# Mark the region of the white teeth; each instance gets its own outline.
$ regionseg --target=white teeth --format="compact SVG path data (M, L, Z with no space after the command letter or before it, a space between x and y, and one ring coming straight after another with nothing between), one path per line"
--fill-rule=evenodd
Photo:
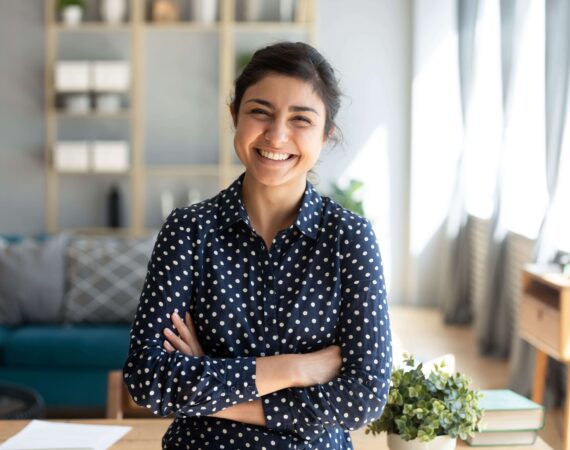
M290 156L289 154L275 153L263 151L264 150L259 149L260 154L264 157L270 159L275 160L279 160L279 161L288 159Z

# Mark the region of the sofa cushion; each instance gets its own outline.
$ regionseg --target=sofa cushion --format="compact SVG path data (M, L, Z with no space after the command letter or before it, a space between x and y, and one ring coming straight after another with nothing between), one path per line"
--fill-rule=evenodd
M13 238L10 242L6 239L0 237L0 324L9 325L16 325L22 323L56 323L61 321L62 315L64 293L65 251L69 235L64 232L41 240L30 238L26 238L16 243Z
M109 236L75 236L70 240L67 250L67 281L64 305L64 322L69 323L132 323L146 276L147 267L158 232L146 238L115 237Z
M97 368L114 369L122 367L127 356L130 326L124 325L90 326L91 325L35 326L17 327L6 338L4 348L4 367L33 367L39 370L68 368L78 370L89 368Z

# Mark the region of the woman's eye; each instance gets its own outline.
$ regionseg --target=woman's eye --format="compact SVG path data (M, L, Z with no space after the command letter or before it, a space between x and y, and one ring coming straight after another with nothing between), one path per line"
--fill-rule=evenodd
M249 112L252 114L257 115L268 115L268 114L265 110L259 109L253 109Z
M303 122L307 124L311 124L311 121L307 118L303 116L297 116L292 120Z

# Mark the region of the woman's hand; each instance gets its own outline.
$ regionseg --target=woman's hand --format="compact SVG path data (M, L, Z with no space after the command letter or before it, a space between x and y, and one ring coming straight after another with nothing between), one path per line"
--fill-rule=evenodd
M164 328L164 334L166 338L163 345L166 351L170 353L177 350L188 356L203 356L204 353L197 337L196 331L192 320L190 314L186 312L184 322L175 311L171 316L172 321L174 326L178 332L178 335L168 328Z
M339 346L335 345L331 345L323 349L310 353L295 355L297 364L296 365L294 387L306 387L318 384L325 384L339 375L342 364L341 350Z

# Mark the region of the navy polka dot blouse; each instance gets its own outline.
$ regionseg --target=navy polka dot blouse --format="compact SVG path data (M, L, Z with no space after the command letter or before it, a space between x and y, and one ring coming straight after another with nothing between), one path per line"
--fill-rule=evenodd
M148 266L148 270L131 332L129 353L123 369L125 382L135 402L162 416L175 412L175 418L162 440L164 449L353 449L349 431L361 428L382 414L389 390L392 361L390 325L381 257L376 237L369 221L345 209L327 197L321 197L308 181L296 222L275 236L270 249L253 229L241 199L242 174L231 186L209 200L172 211L159 232ZM255 384L256 357L280 354L313 352L333 344L341 346L343 365L339 375L328 383L302 388L288 388L260 397ZM167 353L163 347L163 328L172 327L170 316L174 312L190 312L205 356L187 356L178 351ZM266 421L266 427L208 416L234 404L261 399Z

